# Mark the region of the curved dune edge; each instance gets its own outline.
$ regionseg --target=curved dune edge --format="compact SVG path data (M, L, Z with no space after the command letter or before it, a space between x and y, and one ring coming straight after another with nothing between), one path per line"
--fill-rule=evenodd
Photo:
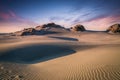
M97 64L98 65L93 64L89 64L79 65L80 64L76 65L72 66L74 65L68 65L64 66L64 68L64 70L62 65L61 67L63 68L50 67L52 68L45 68L41 67L37 69L41 69L43 71L40 73L38 72L40 76L39 78L44 80L48 80L46 79L51 80L51 79L53 80L57 80L55 79L60 80L118 80L120 79L119 75L120 77L120 71L119 73L120 69L119 67L120 65L111 65ZM45 77L46 76L48 77Z

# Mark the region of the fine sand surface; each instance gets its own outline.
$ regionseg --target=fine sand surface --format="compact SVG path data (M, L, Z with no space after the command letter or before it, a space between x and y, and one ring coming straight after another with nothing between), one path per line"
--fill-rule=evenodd
M71 33L66 32L68 33L53 34L47 35L42 35L34 36L36 35L28 36L18 36L0 35L0 80L120 80L120 35L113 35L102 32L82 32L76 33L69 32Z

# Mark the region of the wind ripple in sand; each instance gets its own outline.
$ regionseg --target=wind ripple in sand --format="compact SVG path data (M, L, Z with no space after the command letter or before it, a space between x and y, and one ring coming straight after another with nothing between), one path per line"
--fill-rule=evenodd
M49 70L44 71L43 73L39 73L39 75L41 75L42 80L120 80L120 65L88 65L84 64L86 65L76 65L78 66L70 65L66 66L66 69L64 66L64 72L62 69L62 72L60 67L59 67L60 69L55 69L55 71ZM45 71L47 74L44 74ZM46 76L48 77L45 77Z

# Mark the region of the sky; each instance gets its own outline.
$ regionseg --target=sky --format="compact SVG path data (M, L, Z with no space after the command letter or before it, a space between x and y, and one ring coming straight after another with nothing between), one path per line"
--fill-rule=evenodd
M113 24L120 23L120 0L0 0L0 33L8 32L12 32L20 30L25 28L32 27L33 27L51 22L56 22L54 23L59 24L67 28L71 27L77 24L82 24L87 30L91 30L102 31L106 30L109 26Z

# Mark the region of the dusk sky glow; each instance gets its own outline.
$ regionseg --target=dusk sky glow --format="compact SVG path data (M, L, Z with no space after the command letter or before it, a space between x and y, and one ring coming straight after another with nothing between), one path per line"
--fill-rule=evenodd
M79 23L83 25L89 30L104 30L109 26L115 23L120 23L120 0L0 0L0 33L7 32L13 32L17 30L20 30L27 27L35 27L35 26L50 22L54 22L57 24L59 24L68 28L74 25Z

